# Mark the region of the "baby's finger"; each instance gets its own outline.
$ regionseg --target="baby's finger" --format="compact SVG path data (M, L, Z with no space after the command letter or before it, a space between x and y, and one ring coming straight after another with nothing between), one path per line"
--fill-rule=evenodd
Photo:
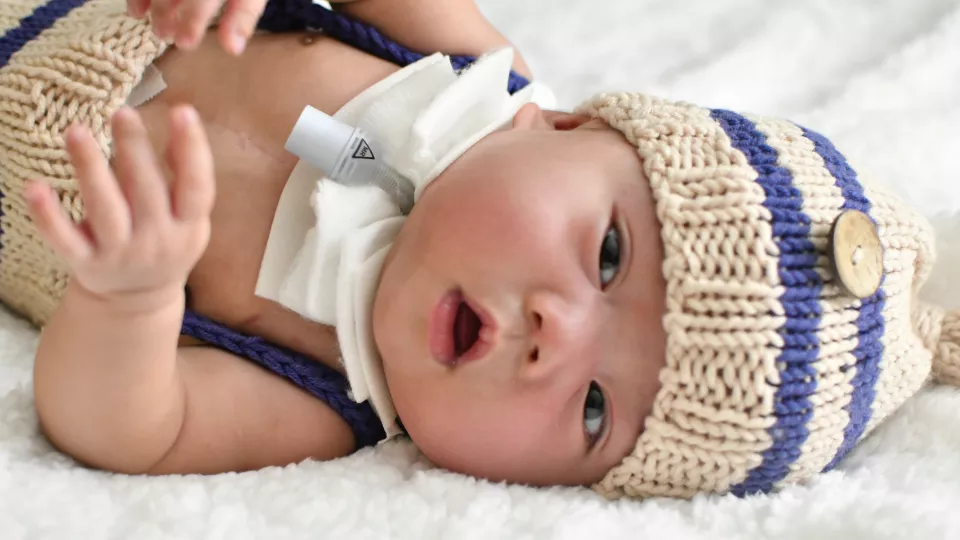
M79 262L87 258L92 252L93 247L87 238L72 221L63 212L52 189L43 182L33 181L27 184L24 194L31 217L38 230L56 254L69 263Z
M266 0L227 0L228 4L219 26L219 35L221 43L225 50L231 54L238 55L242 53L246 46L247 41L255 30L256 25L263 12Z
M177 29L178 21L178 9L182 0L151 0L150 5L151 22L155 34L161 39L168 40L174 37Z
M169 215L169 197L165 181L139 113L124 106L114 114L112 124L115 146L114 166L131 208L132 219L134 228L146 223L151 223L166 219Z
M127 0L128 15L139 19L146 15L150 7L150 0Z
M199 44L204 33L207 29L221 4L223 0L196 0L186 4L181 8L179 22L176 37L176 46L188 50L195 48Z
M67 148L76 175L79 192L84 204L85 216L97 247L109 247L125 241L130 232L130 218L128 206L104 156L89 130L80 126L73 126L66 132Z
M182 106L174 109L171 115L172 127L168 151L169 166L174 173L173 198L172 204L174 216L183 220L189 220L207 217L212 209L215 196L215 177L212 153L203 127L195 110L189 106Z

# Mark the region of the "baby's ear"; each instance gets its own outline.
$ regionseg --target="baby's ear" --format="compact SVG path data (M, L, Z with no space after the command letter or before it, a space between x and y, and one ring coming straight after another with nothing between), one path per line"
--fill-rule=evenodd
M586 115L555 111L543 111L545 121L552 125L554 130L565 131L576 129L592 120L590 116Z
M575 129L592 120L589 116L557 111L544 111L537 105L532 102L523 106L515 115L513 121L513 130L549 130L566 131Z

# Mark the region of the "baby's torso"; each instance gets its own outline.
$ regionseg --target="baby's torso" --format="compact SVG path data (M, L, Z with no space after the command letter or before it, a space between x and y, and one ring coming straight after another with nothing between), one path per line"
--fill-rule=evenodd
M211 243L188 279L191 309L241 331L309 355L338 368L336 339L332 328L310 322L272 302L254 296L254 288L279 197L298 159L284 150L284 143L304 106L309 105L332 114L353 97L396 70L394 66L333 40L315 34L256 35L240 59L226 56L214 39L207 39L198 51L187 54L171 49L156 63L168 87L161 95L139 107L158 154L164 151L169 106L185 102L195 105L205 124L215 160L217 180L217 200L212 216Z

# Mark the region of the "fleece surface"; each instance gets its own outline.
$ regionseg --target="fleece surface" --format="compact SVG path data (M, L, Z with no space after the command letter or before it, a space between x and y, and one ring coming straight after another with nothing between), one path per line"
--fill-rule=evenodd
M408 444L394 443L338 461L212 477L131 478L86 470L53 451L38 434L30 387L31 365L37 335L28 325L0 311L0 538L7 540L42 538L271 538L414 538L701 538L715 540L732 538L960 538L960 391L933 388L916 397L834 471L807 485L766 497L607 503L586 490L541 490L493 485L431 469ZM480 0L481 8L520 47L539 79L552 87L566 108L597 90L640 90L717 107L790 117L831 137L850 159L937 219L942 259L927 296L960 307L960 287L954 286L960 267L960 94L960 0L810 0L803 2L756 0L603 0Z

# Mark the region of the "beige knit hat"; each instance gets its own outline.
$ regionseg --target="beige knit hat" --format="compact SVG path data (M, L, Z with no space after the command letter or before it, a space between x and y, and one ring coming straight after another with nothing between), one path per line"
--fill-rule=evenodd
M633 451L594 488L609 497L692 496L701 492L745 494L768 492L834 467L852 447L924 385L932 373L942 382L960 385L960 314L920 304L915 294L927 278L935 258L932 230L922 217L882 191L862 184L843 156L823 136L786 121L708 109L636 94L605 94L590 100L580 111L605 120L637 146L656 201L665 258L667 356L654 406Z

